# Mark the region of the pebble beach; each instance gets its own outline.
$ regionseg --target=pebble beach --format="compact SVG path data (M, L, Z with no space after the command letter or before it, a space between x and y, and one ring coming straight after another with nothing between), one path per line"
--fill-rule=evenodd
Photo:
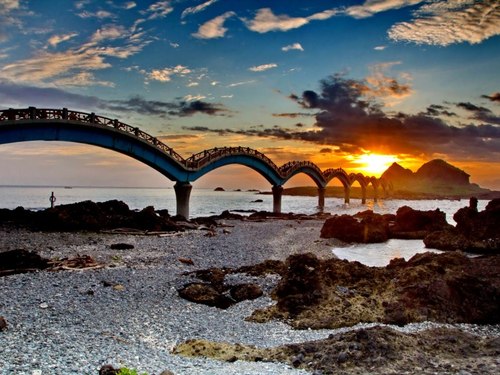
M103 266L95 269L77 270L44 271L0 277L0 314L8 321L8 329L0 333L0 374L96 374L104 364L137 369L139 373L158 374L167 369L175 374L309 374L281 363L250 362L238 361L231 363L202 358L186 358L170 353L175 344L194 338L267 347L325 338L337 330L293 330L283 322L255 323L244 321L253 311L273 303L267 294L280 279L275 275L257 278L241 274L228 276L228 283L251 281L260 284L265 293L264 297L240 303L224 310L188 302L178 296L177 289L191 278L186 272L213 267L237 267L255 264L269 259L284 260L291 254L311 252L322 258L333 257L331 249L335 242L318 237L323 220L271 220L260 222L228 220L210 237L204 229L170 234L140 235L85 232L67 233L45 233L16 229L2 229L0 235L0 251L23 249L37 252L43 257L53 259L69 258L79 255L90 255ZM479 335L500 336L500 329L496 326L459 325L461 329ZM435 324L421 323L397 328L408 333L427 328ZM119 243L133 244L133 249L115 250L110 246ZM178 259L190 259L192 266ZM374 325L359 325L345 330Z

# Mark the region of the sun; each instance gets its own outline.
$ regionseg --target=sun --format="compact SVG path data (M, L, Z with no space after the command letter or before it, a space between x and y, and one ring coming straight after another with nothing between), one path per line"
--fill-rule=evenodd
M399 160L396 156L392 155L384 155L369 153L360 155L355 158L354 162L360 165L359 170L363 173L367 175L374 175L379 176L393 163Z

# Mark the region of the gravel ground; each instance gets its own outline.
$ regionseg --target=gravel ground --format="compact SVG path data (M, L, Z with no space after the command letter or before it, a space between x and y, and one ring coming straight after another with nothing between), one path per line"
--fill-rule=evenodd
M248 344L264 347L324 338L339 330L295 331L279 321L263 324L245 322L244 318L254 310L273 302L267 297L241 303L224 310L191 303L178 297L175 289L187 280L182 272L211 267L236 267L253 264L269 259L284 259L292 253L311 251L322 257L331 257L333 241L318 238L322 221L270 221L263 222L227 221L228 228L218 228L216 237L208 237L205 231L190 231L178 235L156 236L86 233L34 233L21 230L0 230L0 251L15 249L35 250L47 258L72 257L76 255L90 255L108 266L97 270L44 272L14 275L0 278L0 315L7 319L10 328L0 334L0 374L96 374L103 364L133 368L149 374L157 374L167 369L176 374L307 374L307 372L276 363L221 362L208 359L191 359L170 355L171 348L177 343L193 338L201 338L215 341ZM462 329L479 334L500 335L498 327L481 327L461 324ZM274 275L259 279L251 279L262 285L265 290L270 290L278 280ZM135 245L133 250L111 250L110 244L125 243ZM401 329L409 332L433 326L429 323L409 325ZM190 258L194 263L193 267L180 262L178 258ZM230 281L248 280L248 276L232 275ZM104 284L121 285L113 288Z

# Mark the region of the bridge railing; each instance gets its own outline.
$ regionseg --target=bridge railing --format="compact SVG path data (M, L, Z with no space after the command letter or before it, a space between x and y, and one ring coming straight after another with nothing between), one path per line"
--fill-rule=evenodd
M94 113L88 113L70 110L65 108L61 109L51 109L30 107L26 109L9 109L0 111L0 121L37 120L66 120L108 127L133 135L138 138L143 140L164 152L181 164L185 166L185 159L173 149L162 142L155 137L137 128L121 122L117 120L97 115Z
M290 161L278 168L282 177L286 177L290 172L303 167L309 167L315 170L322 176L322 172L317 165L310 161Z
M192 169L198 169L214 161L226 156L235 155L247 155L255 157L262 160L277 172L279 173L279 169L275 163L268 157L262 153L254 149L247 147L243 147L239 146L237 147L227 147L208 149L193 155L186 159L186 167Z

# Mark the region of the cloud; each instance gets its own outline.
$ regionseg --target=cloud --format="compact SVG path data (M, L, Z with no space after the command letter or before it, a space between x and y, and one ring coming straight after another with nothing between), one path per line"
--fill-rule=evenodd
M232 83L227 86L227 87L232 88L232 87L236 87L248 84L254 83L257 81L253 80L248 80L250 81L244 81Z
M480 97L488 99L493 102L500 102L500 92L496 92L489 95L483 95Z
M206 97L206 96L200 94L196 95L193 95L189 94L184 97L184 100L188 102L195 101L199 101L207 98Z
M387 47L388 46L380 45L382 46L378 46L374 47L374 50L378 51L382 51L386 49Z
M178 66L168 68L158 69L154 69L150 72L145 72L147 81L151 81L168 82L172 80L172 76L176 75L183 76L192 72L187 66L177 65Z
M4 41L8 39L8 34L12 26L20 26L20 22L17 18L12 15L20 9L20 0L2 0L0 3L0 42Z
M403 7L417 5L425 0L366 0L363 5L349 6L345 11L346 14L355 18L365 18L370 17L377 13L394 9L398 9Z
M293 113L273 113L272 116L275 117L296 118L299 117L307 117L314 116L314 115L310 113L299 112L295 112Z
M465 110L472 113L472 115L470 118L491 124L495 124L500 125L500 116L496 116L492 111L487 108L483 107L477 106L469 102L461 102L456 104L456 106Z
M295 50L304 51L304 50L300 43L293 43L293 44L282 47L281 49L286 52L291 50Z
M411 78L405 74L400 75L399 79L387 76L385 72L394 66L402 63L400 61L375 64L370 67L371 75L365 78L366 83L360 85L359 88L362 94L366 96L376 97L382 99L388 105L392 105L396 104L403 99L411 95L413 91L408 81Z
M275 68L278 66L277 64L273 63L268 63L270 64L265 64L257 66L250 67L249 70L253 72L260 72Z
M189 7L184 10L181 15L181 19L189 15L201 12L211 5L217 2L219 0L209 0L205 2L196 6Z
M130 9L135 8L137 4L133 1L127 1L129 2L125 2L122 6L123 9L128 9L126 10Z
M35 55L26 59L13 62L0 67L0 79L23 83L37 83L43 85L50 85L55 83L74 82L71 77L78 76L83 77L82 73L87 73L108 68L112 66L106 58L111 57L125 59L141 51L150 41L143 41L141 35L116 25L107 25L97 30L91 37L89 41L81 45L62 51L51 52L45 49L36 51ZM120 39L120 46L110 46L108 43ZM89 81L87 85L91 85L98 81Z
M151 20L165 17L173 11L173 7L171 5L171 1L159 1L150 5L147 10L141 12L142 14L147 15L149 20Z
M439 116L443 116L452 117L457 116L457 114L448 110L449 108L445 106L434 104L430 104L432 105L428 106L426 111L424 114L428 116L438 117Z
M58 44L71 39L78 35L78 33L70 33L68 34L58 35L54 35L49 38L47 43L53 47L56 47Z
M246 25L247 28L255 32L262 33L266 33L272 31L287 31L301 27L313 20L325 20L332 17L338 13L338 11L333 9L313 14L313 15L305 17L291 17L287 15L275 15L270 8L260 8L257 12L253 20L242 19Z
M236 15L233 11L229 11L207 22L200 26L197 32L192 34L195 38L202 39L211 39L224 37L224 36L228 29L223 26L225 21L229 18Z
M191 116L198 113L210 115L215 116L220 115L224 115L228 112L223 105L205 102L198 100L188 102L180 102L177 109L169 111L167 114L182 117Z
M233 134L309 142L335 148L336 152L348 153L366 151L393 154L421 155L431 156L437 153L458 156L469 156L473 155L482 160L500 160L500 126L489 123L474 125L450 126L441 117L430 116L424 113L412 114L399 113L394 116L386 114L376 99L365 96L361 88L367 83L363 80L349 79L341 75L334 75L322 81L320 92L308 90L299 95L291 95L290 98L303 108L314 111L316 121L312 129L294 129L277 127L245 129L225 129L197 128L192 130L222 134ZM484 113L484 108L466 105L474 113Z
M199 113L212 116L226 115L230 111L221 104L215 104L197 100L189 102L183 100L179 101L166 102L157 100L148 100L140 96L135 96L127 99L107 100L92 96L76 94L57 88L44 88L18 84L0 80L0 107L7 107L20 108L30 106L34 106L42 108L61 108L66 107L73 110L92 111L103 111L102 115L118 117L116 113L134 113L149 116L169 117L174 116L180 117L191 116Z
M476 1L472 0L463 0L451 2L438 1L421 7L415 14L415 18L410 22L401 22L391 27L388 33L390 39L397 41L411 42L419 44L446 46L451 44L467 42L471 44L476 44L496 35L500 35L500 5L497 0Z
M79 17L84 19L89 18L96 18L100 19L113 18L117 18L115 17L117 16L110 12L101 10L94 13L86 11L83 11L77 14Z

